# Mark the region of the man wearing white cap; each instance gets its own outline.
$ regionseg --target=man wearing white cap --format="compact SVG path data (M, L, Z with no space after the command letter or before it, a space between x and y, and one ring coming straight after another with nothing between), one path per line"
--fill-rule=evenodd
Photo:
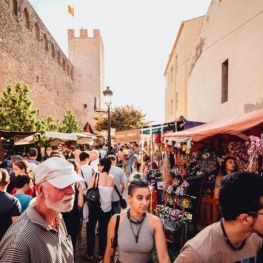
M0 243L0 262L19 262L42 263L46 262L63 263L74 262L73 248L71 240L67 233L65 225L60 213L69 211L73 208L74 196L74 183L84 180L74 170L73 165L66 160L56 157L52 157L43 162L37 167L35 175L35 188L37 196L35 201L19 218L7 231Z

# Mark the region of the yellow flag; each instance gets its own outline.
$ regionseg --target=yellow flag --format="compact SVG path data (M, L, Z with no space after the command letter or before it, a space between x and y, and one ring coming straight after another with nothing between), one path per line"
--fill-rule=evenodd
M68 6L68 13L74 17L74 7L71 7L69 4Z

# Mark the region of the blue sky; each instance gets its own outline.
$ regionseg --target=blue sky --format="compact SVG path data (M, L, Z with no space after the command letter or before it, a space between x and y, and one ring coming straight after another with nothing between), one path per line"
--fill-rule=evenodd
M28 0L32 5L46 26L66 55L68 55L67 36L67 29L75 28L75 35L79 35L79 28L87 29L89 36L92 36L93 29L99 29L104 43L105 61L105 85L110 87L114 93L112 98L113 106L132 105L146 113L146 120L158 123L164 122L164 99L165 83L163 75L167 62L179 28L182 21L205 15L209 7L211 0L73 0L69 1L65 0ZM67 5L74 5L75 13L74 19L67 13Z

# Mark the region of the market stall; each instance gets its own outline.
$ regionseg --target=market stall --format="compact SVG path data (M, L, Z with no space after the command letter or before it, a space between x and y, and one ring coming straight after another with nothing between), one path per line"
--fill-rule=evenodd
M47 131L45 133L47 138L47 142L48 142L52 145L56 145L60 143L70 142L73 141L79 144L89 143L93 143L96 139L97 138L95 134L87 133L88 132L78 133L64 133Z
M157 202L157 206L152 210L161 217L167 230L169 230L172 236L175 235L177 229L190 223L192 216L195 229L198 223L209 224L216 221L218 202L213 196L215 179L219 172L220 168L220 163L228 156L233 156L237 160L238 170L252 171L263 174L262 163L263 142L261 138L263 119L263 109L257 111L232 117L224 118L189 129L178 132L165 133L163 136L163 142L165 146L166 155L173 153L174 164L171 168L166 156L161 167L163 183L163 196L161 204ZM186 232L184 242L189 238Z

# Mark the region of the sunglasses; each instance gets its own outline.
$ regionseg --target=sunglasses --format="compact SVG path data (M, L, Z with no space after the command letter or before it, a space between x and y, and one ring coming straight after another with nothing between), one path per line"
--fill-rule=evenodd
M142 179L134 179L129 183L131 184L141 186L148 186L150 184L148 180Z

